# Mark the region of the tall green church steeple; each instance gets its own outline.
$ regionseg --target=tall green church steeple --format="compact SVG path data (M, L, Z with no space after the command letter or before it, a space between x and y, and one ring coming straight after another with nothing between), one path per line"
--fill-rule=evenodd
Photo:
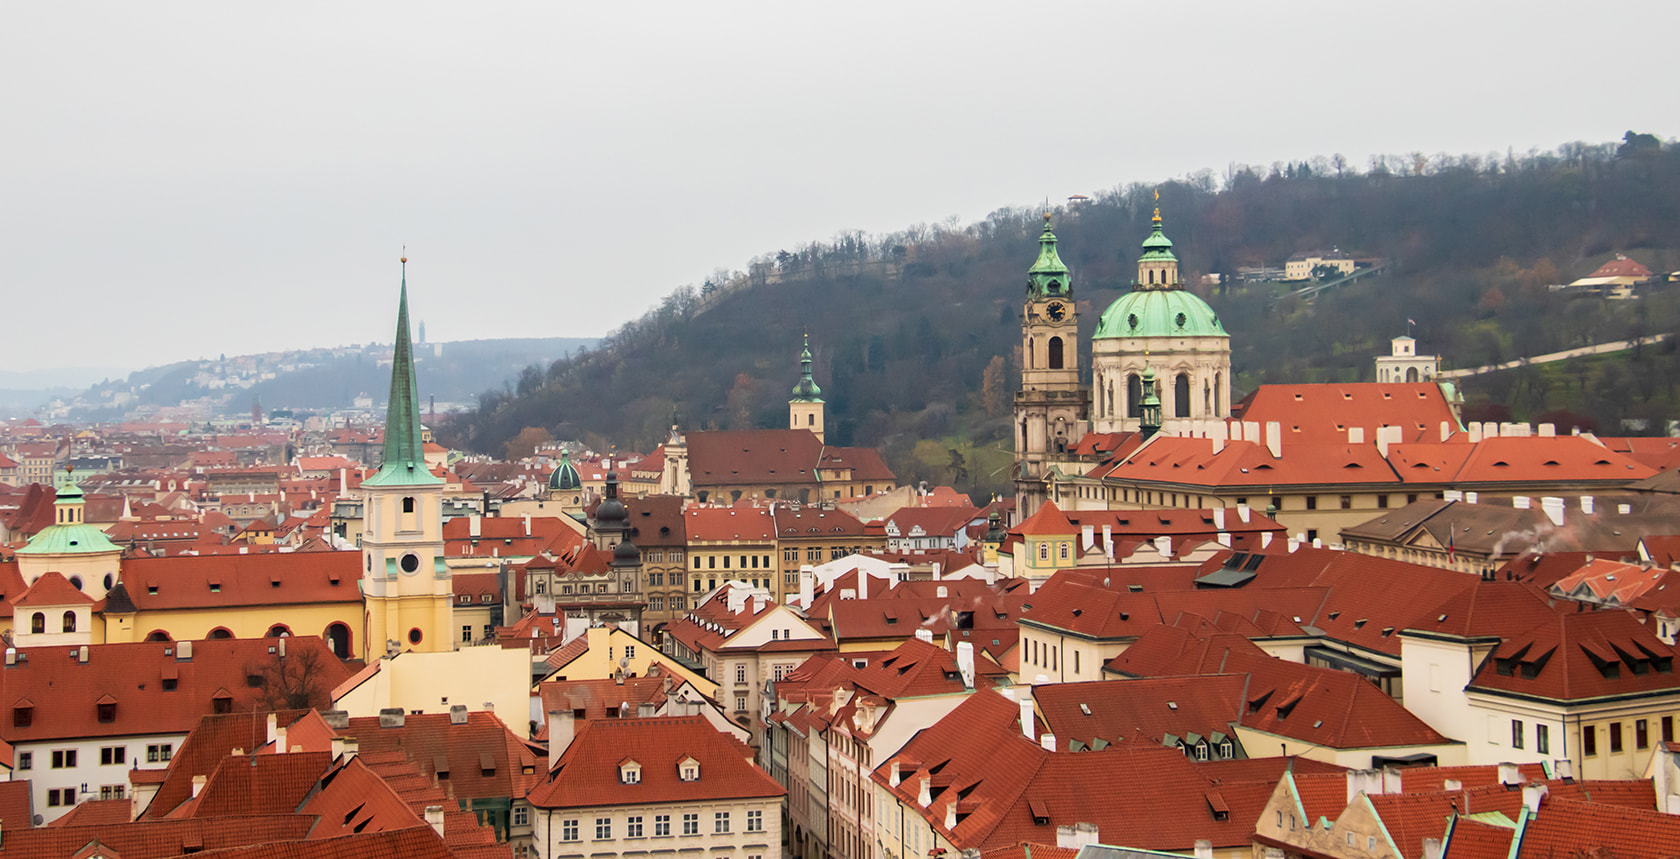
M1047 212L1044 216L1044 224L1039 241L1040 245L1039 256L1029 271L1029 293L1038 297L1067 297L1070 293L1070 287L1068 269L1059 256L1057 249L1057 239L1051 227L1051 215Z
M439 483L440 479L431 473L425 462L422 429L418 404L417 384L415 375L406 291L406 255L402 258L403 273L393 357L391 384L385 429L382 466L375 476L364 482L373 485L422 485Z

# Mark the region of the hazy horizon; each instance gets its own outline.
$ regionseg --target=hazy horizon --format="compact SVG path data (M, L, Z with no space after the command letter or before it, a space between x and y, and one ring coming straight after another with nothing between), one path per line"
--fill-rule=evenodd
M743 269L751 257L856 229L878 234L953 216L972 223L993 210L1213 169L1342 154L1362 170L1373 153L1499 153L1619 139L1629 128L1668 139L1674 132L1666 64L1660 50L1618 51L1615 65L1584 67L1581 50L1592 45L1577 4L1526 3L1518 16L1501 6L1195 3L1170 5L862 4L828 7L745 4L607 6L396 4L243 7L204 3L149 5L70 3L8 7L0 36L8 158L0 167L0 274L16 324L0 368L143 367L214 355L325 347L389 339L405 243L412 308L433 342L512 337L598 337L718 268ZM1665 32L1680 19L1676 5L1607 3L1593 13L1620 32Z

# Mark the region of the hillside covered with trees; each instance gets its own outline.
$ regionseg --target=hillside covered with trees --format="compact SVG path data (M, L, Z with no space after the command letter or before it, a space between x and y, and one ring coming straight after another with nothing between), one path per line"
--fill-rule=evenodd
M1373 360L1411 321L1421 350L1441 355L1444 368L1473 366L1676 329L1680 319L1680 285L1651 290L1632 302L1573 297L1547 287L1581 277L1621 251L1658 273L1680 269L1680 146L1632 131L1621 141L1522 154L1386 156L1355 166L1338 156L1263 167L1239 165L1155 184L1133 184L1060 207L1053 213L1062 256L1071 269L1085 339L1107 305L1129 288L1158 187L1163 215L1188 283L1215 308L1233 339L1234 397L1262 383L1374 380ZM554 437L646 450L659 443L674 420L689 429L781 426L807 330L828 409L830 443L878 446L902 479L953 482L982 494L1007 485L1010 395L1019 382L1019 315L1027 269L1035 257L1040 210L1011 206L972 224L917 225L883 237L845 231L829 241L765 253L740 272L719 272L699 287L679 287L648 313L611 333L598 348L522 371L515 385L481 394L477 407L439 428L448 443L500 455L523 428L540 428ZM1619 430L1622 419L1647 419L1656 431L1680 402L1680 351L1671 342L1616 356L1472 378L1464 384L1475 415L1530 420L1545 416ZM1389 272L1304 300L1278 284L1240 284L1232 277L1240 266L1280 266L1292 253L1331 248L1392 263ZM1203 285L1203 273L1225 274L1222 285Z

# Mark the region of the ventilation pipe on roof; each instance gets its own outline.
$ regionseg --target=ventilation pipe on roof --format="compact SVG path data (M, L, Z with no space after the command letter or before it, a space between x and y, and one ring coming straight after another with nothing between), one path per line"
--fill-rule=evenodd
M1273 459L1281 459L1281 423L1277 421L1268 421L1266 425L1265 443Z
M976 671L975 666L974 647L971 642L959 642L956 647L956 660L958 669L963 681L965 689L974 689Z
M571 709L550 710L547 715L549 742L547 767L552 771L565 751L574 739L576 731L576 719Z

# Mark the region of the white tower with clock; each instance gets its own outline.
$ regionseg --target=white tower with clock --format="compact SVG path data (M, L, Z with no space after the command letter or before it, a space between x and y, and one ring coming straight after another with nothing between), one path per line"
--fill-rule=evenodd
M1080 385L1079 370L1078 314L1072 293L1068 269L1057 254L1057 241L1046 213L1038 259L1030 269L1023 315L1022 383L1014 401L1017 515L1023 520L1035 513L1046 497L1045 477L1051 462L1060 458L1088 429L1089 391Z

